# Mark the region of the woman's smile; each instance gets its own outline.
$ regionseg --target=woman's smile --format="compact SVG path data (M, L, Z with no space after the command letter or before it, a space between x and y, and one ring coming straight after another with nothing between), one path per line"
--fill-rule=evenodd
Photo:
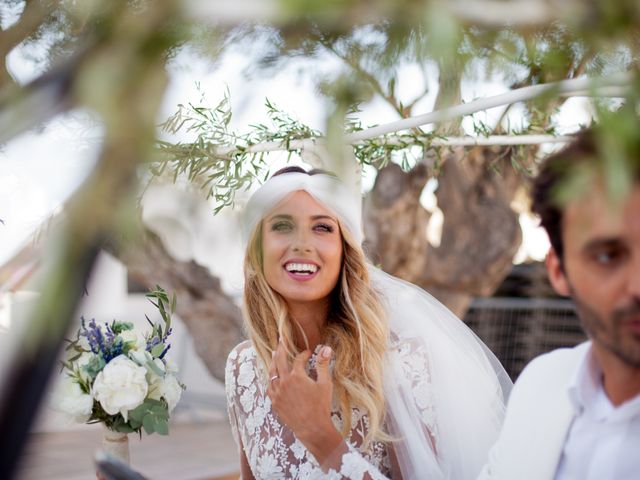
M315 263L302 259L293 259L288 261L284 265L284 269L291 278L296 281L308 281L316 277L320 270L320 267Z

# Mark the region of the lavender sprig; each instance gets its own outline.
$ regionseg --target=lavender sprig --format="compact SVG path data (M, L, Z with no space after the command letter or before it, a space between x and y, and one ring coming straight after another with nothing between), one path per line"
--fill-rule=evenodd
M87 340L91 349L94 354L102 354L103 356L106 354L106 350L105 339L101 329L98 325L97 326L94 318L89 323L89 328L86 327L86 323L84 317L81 317L82 333L81 331L80 336L84 336Z

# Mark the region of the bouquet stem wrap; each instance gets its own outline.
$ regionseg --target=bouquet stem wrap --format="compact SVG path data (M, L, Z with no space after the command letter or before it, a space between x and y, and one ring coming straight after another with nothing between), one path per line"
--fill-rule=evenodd
M103 425L103 431L102 448L104 452L110 455L128 465L130 464L129 441L128 434L113 431Z

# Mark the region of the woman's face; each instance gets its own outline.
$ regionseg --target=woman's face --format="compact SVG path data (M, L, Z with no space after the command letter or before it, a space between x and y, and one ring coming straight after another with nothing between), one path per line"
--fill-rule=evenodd
M286 198L270 211L265 217L262 228L263 270L267 283L290 304L323 301L327 299L336 285L340 274L343 252L341 235L336 217L328 210L305 191L297 191Z

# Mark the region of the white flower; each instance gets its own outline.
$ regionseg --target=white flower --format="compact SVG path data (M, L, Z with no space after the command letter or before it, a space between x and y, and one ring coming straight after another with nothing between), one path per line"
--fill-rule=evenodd
M130 348L133 350L145 351L146 347L146 338L136 330L124 330L117 335L125 342L130 344Z
M82 352L78 358L72 363L79 368L77 369L83 380L88 381L91 379L88 373L85 368L89 363L96 355L91 352Z
M144 401L148 391L148 386L146 378L147 369L138 365L123 354L110 361L96 377L92 391L94 398L99 401L103 409L110 415L121 413L125 421L128 421L128 411L135 409Z
M168 411L171 412L175 407L179 401L181 397L182 393L182 387L175 376L171 374L166 374L163 385L163 392L162 396L168 404Z
M251 363L242 363L239 368L239 371L237 380L237 384L241 386L248 387L252 382L255 377L255 374L253 366Z
M291 450L297 460L301 460L304 456L306 451L306 449L302 443L296 438L295 442L291 445Z
M178 365L170 358L166 356L165 355L164 359L166 371L169 373L174 374L178 373Z
M264 407L258 406L253 411L255 422L257 426L261 426L264 422L267 413Z
M80 356L75 361L74 363L80 367L82 367L88 364L95 355L91 352L84 352L80 354Z
M243 408L243 409L246 413L250 412L253 408L254 404L254 397L250 390L246 388L240 398L240 402Z
M340 472L345 477L355 480L359 480L363 479L364 475L369 469L369 464L359 455L351 450L342 456L342 464Z
M181 398L182 392L182 387L177 379L174 375L168 373L163 377L153 374L152 375L152 380L149 387L149 398L158 400L163 397L167 403L169 413L171 413Z
M77 342L78 346L84 350L89 351L91 350L91 348L88 340L86 336L82 335L78 337L78 341Z
M88 420L92 412L93 398L89 395L84 393L77 382L72 377L66 376L59 382L57 390L53 393L51 400L51 407L58 411L64 413L70 422L84 423Z
M273 454L268 454L261 457L258 462L258 478L272 478L277 479L284 478L284 473L281 466L279 465L277 460Z

